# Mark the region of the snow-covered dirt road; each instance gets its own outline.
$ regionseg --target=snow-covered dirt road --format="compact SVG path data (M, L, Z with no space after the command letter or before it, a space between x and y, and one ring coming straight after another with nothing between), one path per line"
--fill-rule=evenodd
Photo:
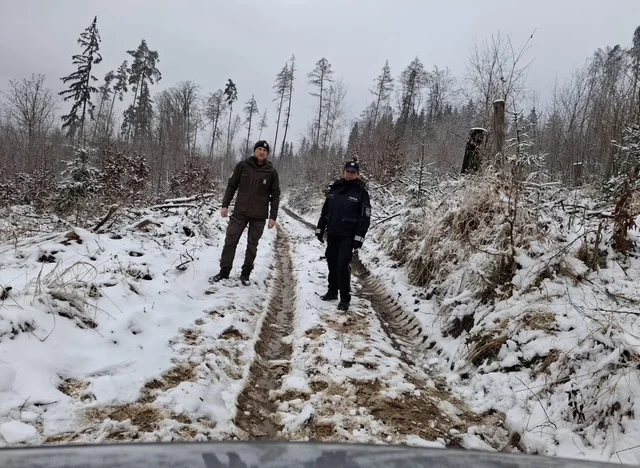
M103 234L77 229L30 238L0 246L0 279L3 291L0 307L0 445L124 441L219 440L255 438L391 443L509 449L509 436L498 413L476 414L444 390L444 385L430 376L430 356L438 351L411 312L403 309L378 278L359 260L355 260L354 297L349 313L338 313L335 303L324 303L318 296L326 286L326 269L322 247L296 213L286 210L275 230L265 230L250 287L241 286L236 277L210 287L206 279L216 272L226 224L212 204L197 208L179 208L138 214L151 221L141 230L135 221ZM245 237L238 248L236 265L244 253Z

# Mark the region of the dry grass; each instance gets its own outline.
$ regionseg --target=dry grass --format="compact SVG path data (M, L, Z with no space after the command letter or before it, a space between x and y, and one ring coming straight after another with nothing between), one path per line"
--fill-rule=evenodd
M137 403L119 406L94 408L87 411L86 416L91 422L101 422L107 420L112 420L122 422L129 420L133 426L136 426L139 431L146 432L152 432L158 429L160 422L165 419L160 410L148 404L140 404Z
M498 357L498 353L509 337L495 330L490 330L488 331L483 331L469 337L468 339L468 343L472 343L471 349L469 351L468 358L475 366L479 366L485 362L485 361L490 362Z
M67 395L68 396L78 398L86 390L89 384L85 381L81 381L74 379L70 378L66 379L57 387L59 391Z

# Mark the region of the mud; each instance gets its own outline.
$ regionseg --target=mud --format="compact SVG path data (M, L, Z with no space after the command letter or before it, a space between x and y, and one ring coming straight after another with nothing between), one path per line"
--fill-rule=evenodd
M293 265L291 257L289 236L279 226L276 242L276 252L275 271L271 295L256 347L256 356L250 368L249 382L239 397L237 405L236 425L246 433L250 439L277 439L280 427L274 416L277 408L277 403L270 398L270 391L280 389L282 377L289 371L289 362L292 352L291 344L283 339L292 333L296 304L296 280L293 275Z

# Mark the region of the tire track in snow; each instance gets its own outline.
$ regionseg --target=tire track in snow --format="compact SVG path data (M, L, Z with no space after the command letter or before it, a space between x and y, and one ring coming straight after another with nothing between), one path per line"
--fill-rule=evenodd
M423 335L423 329L416 317L411 313L406 311L389 293L381 280L371 273L359 258L356 251L352 262L354 274L362 286L362 296L370 301L372 307L378 316L382 327L390 340L392 345L400 354L401 359L406 363L413 366L413 354L421 347L425 347L428 337ZM315 226L288 208L282 207L283 211L292 218L315 231Z
M305 416L306 407L314 407L305 425L284 428L283 433L295 440L350 441L354 442L419 443L435 441L442 446L457 447L481 445L501 449L509 445L508 432L504 427L504 415L497 413L477 414L470 410L464 402L452 396L436 377L424 372L418 362L424 358L424 352L437 344L423 335L422 327L413 313L407 313L388 291L383 281L376 277L355 255L354 262L354 273L361 287L356 296L366 301L370 315L357 302L350 312L322 317L325 326L337 321L348 327L337 332L348 334L348 340L343 343L347 357L341 358L343 363L326 363L327 347L313 349L315 340L331 332L318 326L305 331L311 353L303 349L308 361L316 364L324 372L307 371L312 391L311 395L297 400L308 400L307 404L291 401L285 409L296 421ZM297 222L314 229L312 224L284 206L283 211ZM375 340L376 334L398 353L394 356L382 353L381 343ZM363 348L359 338L371 344ZM356 371L361 366L371 372L362 371Z
M275 439L280 429L273 416L277 409L277 405L270 397L270 392L281 387L281 378L289 371L292 351L291 342L284 339L292 333L296 304L296 282L293 272L293 264L290 251L290 239L284 229L278 225L277 230L275 272L273 288L255 348L256 354L249 371L249 379L243 391L238 398L236 419L235 424L248 434L249 438L258 438Z

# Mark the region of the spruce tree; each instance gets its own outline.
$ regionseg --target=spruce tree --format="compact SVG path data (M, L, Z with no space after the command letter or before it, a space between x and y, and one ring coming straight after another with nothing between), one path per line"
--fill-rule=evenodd
M82 32L77 42L82 48L82 53L72 57L73 64L77 66L77 70L66 77L61 78L64 84L71 82L70 88L59 93L65 101L72 100L73 105L68 115L62 115L63 129L68 129L68 135L73 137L79 126L80 131L79 140L83 146L85 142L85 124L87 113L92 120L94 105L91 100L91 94L98 91L91 83L98 80L92 73L92 66L101 63L102 58L99 52L100 35L97 26L97 15L90 26Z
M267 111L268 110L265 110L260 119L259 124L258 122L259 135L259 139L263 139L262 138L263 129L268 128Z
M387 59L380 75L375 80L376 86L371 92L375 97L376 101L373 122L373 127L377 122L379 113L382 105L388 101L390 94L393 89L393 80L388 60Z
M231 139L232 131L231 127L232 119L233 104L237 99L237 90L236 86L231 79L229 79L224 91L224 94L226 103L229 107L229 121L227 137L227 156L230 156L231 150Z
M106 120L107 124L106 123L105 137L110 138L111 130L110 126L116 97L122 102L125 94L128 90L128 84L129 76L128 63L125 59L118 69L115 74L115 83L113 89L112 99L108 115Z
M154 84L161 80L161 74L156 65L159 61L159 56L157 51L153 51L149 49L145 39L143 39L137 49L126 52L134 58L129 73L129 82L134 92L134 97L133 102L124 114L123 130L125 130L128 139L133 131L134 140L138 140L148 135L150 131L151 123L151 118L153 114L152 103L149 90L149 84Z
M276 93L274 100L277 104L277 109L276 128L273 148L274 158L277 151L278 136L281 118L287 87L288 65L286 63L278 74L277 74L273 89Z
M330 64L327 59L323 57L316 64L315 68L308 75L309 83L318 88L318 92L312 92L311 95L319 98L318 121L317 119L316 132L314 144L316 148L319 144L322 116L324 94L327 84L333 81L332 76L333 72Z
M287 105L287 109L285 115L285 122L283 140L282 142L283 150L285 145L289 126L289 122L291 114L291 105L292 101L293 87L295 71L295 57L296 56L292 55L288 72L287 79L288 84L286 96Z
M246 104L244 110L246 119L244 123L248 125L248 132L247 137L244 154L247 156L249 155L249 144L251 136L251 132L252 122L255 115L259 114L256 100L253 94L252 96Z
M98 88L99 93L100 97L100 101L96 118L96 122L94 126L93 137L92 136L94 143L95 141L100 127L106 127L104 111L105 111L105 103L108 102L113 92L111 85L112 82L115 78L115 74L113 71L109 71L105 76L103 85Z

